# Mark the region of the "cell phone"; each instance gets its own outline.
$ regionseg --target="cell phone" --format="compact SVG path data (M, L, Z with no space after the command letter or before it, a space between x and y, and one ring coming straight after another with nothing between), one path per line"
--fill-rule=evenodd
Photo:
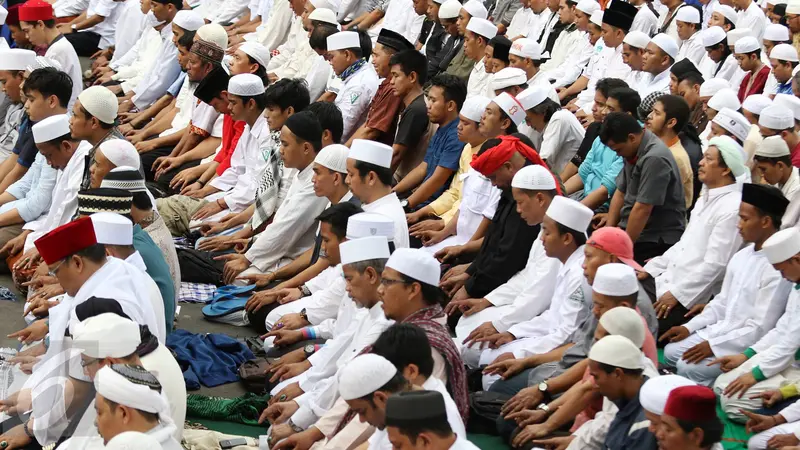
M230 449L239 446L244 446L249 444L245 438L236 438L234 439L223 440L219 442L221 449L225 450L226 449Z

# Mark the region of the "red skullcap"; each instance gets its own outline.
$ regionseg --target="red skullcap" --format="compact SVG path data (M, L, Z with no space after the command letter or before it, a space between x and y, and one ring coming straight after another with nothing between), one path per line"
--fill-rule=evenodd
M488 177L508 161L515 152L519 152L529 161L535 164L543 166L549 170L548 166L541 158L535 150L525 144L518 138L514 136L501 136L499 139L501 140L500 144L485 151L479 155L474 156L471 163L471 167L485 176ZM559 180L556 178L556 189L559 195L562 194Z
M54 19L54 14L52 5L42 0L29 0L19 8L19 20L28 22L32 22L50 20Z
M21 4L15 4L17 5L10 6L7 11L8 11L8 15L7 15L5 23L8 25L13 25L19 27L20 25L19 11L20 11Z
M713 420L716 416L716 397L714 393L710 388L703 386L684 386L673 389L669 395L664 410L664 415L668 415L680 420L692 423L707 422Z
M95 232L91 219L88 217L82 217L59 227L51 231L35 241L34 243L40 255L46 264L50 265L91 246L97 243Z

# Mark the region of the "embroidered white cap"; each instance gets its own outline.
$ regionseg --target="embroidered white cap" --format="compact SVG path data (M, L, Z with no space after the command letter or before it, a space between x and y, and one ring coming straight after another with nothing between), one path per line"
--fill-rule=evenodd
M521 104L514 97L507 93L504 92L495 97L492 101L498 105L500 109L504 111L511 119L518 127L524 120L526 116L525 111Z
M620 368L629 369L640 370L644 368L641 350L634 345L629 338L618 335L608 335L595 343L591 348L589 352L589 359L601 363Z
M576 8L581 11L587 15L591 16L595 11L601 10L601 6L597 1L593 0L580 0L577 4Z
M5 49L0 51L0 70L17 70L24 71L30 65L35 64L37 54L33 50L19 49Z
M623 39L623 43L627 44L632 47L639 49L645 49L652 39L645 33L638 30L632 30L626 34L625 38Z
M542 59L542 46L533 39L521 38L513 42L511 48L509 49L509 53L523 58L528 58L534 60L538 60ZM509 68L507 68L500 71L501 72ZM527 75L526 80L527 82Z
M51 67L56 69L60 71L64 71L60 62L54 59L46 57L41 56L37 56L32 64L26 67L26 72L32 72L37 69Z
M314 159L314 162L333 171L341 173L347 173L346 161L349 153L349 148L341 144L331 144L321 149Z
M386 237L388 241L392 241L394 236L394 222L387 216L375 213L358 213L348 218L346 233L347 239L357 239L367 237L381 236Z
M345 400L355 400L370 395L382 387L392 379L397 373L397 369L392 363L382 356L372 353L367 353L355 357L341 369L338 382L339 395Z
M734 46L734 49L737 41L745 37L749 37L752 33L752 30L749 28L735 28L737 29L730 30L727 34L727 42L729 46Z
M760 115L764 108L768 107L772 104L772 100L767 96L763 94L755 94L747 97L742 104L742 109L746 110L751 113L756 115Z
M737 110L741 108L741 105L738 99L736 92L729 88L724 88L717 91L708 101L708 107L718 111L722 110L724 108L728 108L733 110Z
M795 227L791 227L786 229L778 231L766 240L763 244L762 249L771 265L778 264L787 260L800 253L800 231Z
M335 13L331 9L325 8L317 8L308 15L309 20L321 22L330 24L335 26L339 26Z
M790 40L790 36L789 29L783 25L770 23L766 27L764 33L763 39L775 42L785 42Z
M422 283L437 287L439 283L441 270L439 262L435 259L431 253L419 249L403 248L398 248L389 258L385 266Z
M757 51L761 48L759 41L755 37L751 36L746 36L739 39L735 42L734 48L734 52L738 54L749 53Z
M653 414L662 415L668 398L670 394L675 388L689 386L695 386L696 383L682 376L673 374L668 374L648 379L642 386L639 393L639 398L641 406L647 411Z
M206 23L201 16L196 12L192 10L179 10L173 19L173 23L184 30L191 31L196 31Z
M124 358L133 354L141 343L141 334L139 325L131 320L114 313L104 313L88 318L69 327L73 340L72 346L81 350L83 354L89 357L101 359L108 358ZM107 213L97 213L96 215Z
M98 244L113 245L132 245L133 224L131 220L119 214L110 212L98 212L90 216L97 240Z
M797 50L790 44L779 44L774 46L772 50L769 55L770 58L783 61L799 62Z
M786 107L773 102L771 105L763 109L759 117L759 125L772 130L785 130L794 128L794 123L792 111Z
M715 12L722 14L725 18L735 25L737 24L738 18L738 14L734 8L730 6L721 4L716 4L713 8L712 13Z
M234 95L250 97L259 95L264 93L265 89L261 78L253 74L247 73L233 76L229 79L227 92Z
M487 40L495 37L498 32L498 28L491 22L485 19L483 19L476 17L472 17L469 21L466 28L467 30L477 34L486 38Z
M790 155L790 150L784 139L778 135L775 135L764 138L760 146L756 148L754 155L769 158L778 158Z
M213 43L223 49L228 49L228 36L226 30L221 25L214 23L202 25L197 31L197 37L205 41Z
M546 168L537 164L523 167L514 176L512 180L511 186L518 189L540 191L549 191L556 190L556 183L553 174Z
M457 0L447 0L440 6L438 15L439 19L453 19L457 18L459 14L462 7L461 3Z
M712 121L743 142L745 141L750 131L751 125L749 121L740 113L730 108L721 108Z
M700 98L707 97L711 97L717 93L721 90L726 88L730 88L730 83L728 80L721 78L714 78L705 80L701 86L699 94Z
M585 233L589 226L594 215L592 210L579 202L563 196L557 196L552 201L546 212L546 216L566 227L579 232Z
M787 4L786 10L785 13L788 14L800 14L800 0L789 0Z
M773 99L774 104L783 106L789 109L793 112L793 116L796 121L800 121L800 98L795 97L794 95L786 94L777 94Z
M626 264L618 263L611 263L601 266L597 271L592 286L592 290L600 294L616 297L628 296L638 292L639 288L638 280L634 269Z
M350 149L348 157L354 159L386 168L390 168L393 152L392 147L385 144L363 139L354 139Z
M718 44L728 37L723 28L717 26L713 26L708 28L702 32L702 39L704 47L710 47Z
M341 264L345 265L363 261L379 259L386 259L390 257L388 242L386 236L370 236L350 240L340 243L339 247Z
M518 101L526 111L542 103L548 96L548 91L551 90L540 86L532 86L519 93L516 98Z
M140 157L135 147L128 141L124 139L110 139L101 143L97 149L116 167L132 167L138 170L141 163Z
M44 119L32 125L32 131L35 143L38 144L51 141L66 135L70 135L69 117L65 114L52 116Z
M488 12L486 8L483 3L477 0L469 0L462 6L467 12L471 18L475 17L483 19L488 19Z
M657 46L674 60L677 58L678 53L679 49L675 39L665 33L661 33L656 35L651 39L651 43L655 44Z
M480 122L483 114L486 108L491 101L488 97L477 95L466 99L461 109L460 114L464 116L468 119L475 122Z
M266 68L270 61L270 52L265 46L257 42L246 41L240 45L239 49L247 55L251 57L263 67ZM313 12L319 11L317 9Z
M605 312L599 319L599 324L611 335L623 336L631 341L636 347L641 348L644 343L646 330L641 316L635 309L623 306L617 306ZM638 281L637 283L637 293L638 291ZM626 265L632 271L634 270Z
M327 50L330 51L340 50L356 48L360 48L360 41L358 33L353 31L340 31L327 37Z
M598 10L594 12L593 12L590 17L590 22L594 24L599 27L602 27L603 12L602 10Z
M697 24L701 23L701 18L700 13L697 8L690 5L686 5L681 7L680 7L675 17L675 20L688 23Z
M490 83L490 87L492 91L509 88L515 86L519 86L527 83L528 79L526 72L522 69L509 67L506 67L495 73Z
M108 89L102 86L91 86L80 93L78 97L82 107L90 114L95 117L100 121L106 124L113 124L117 118L118 104L117 97ZM0 60L2 60L2 56L0 53Z

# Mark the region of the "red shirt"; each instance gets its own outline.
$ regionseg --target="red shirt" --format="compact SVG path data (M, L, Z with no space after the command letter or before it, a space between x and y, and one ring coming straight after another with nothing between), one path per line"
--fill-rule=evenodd
M791 157L792 165L795 167L800 167L800 143L799 143L792 149L791 153Z
M230 162L232 154L246 125L246 121L234 121L228 113L223 118L222 147L214 159L219 165L216 170L217 175L221 175L226 169L230 167Z
M748 90L748 86L752 75L751 71L747 73L741 83L739 88L738 97L739 101L743 102L748 96L756 94L762 94L767 80L771 70L768 66L764 65L757 73L753 82Z

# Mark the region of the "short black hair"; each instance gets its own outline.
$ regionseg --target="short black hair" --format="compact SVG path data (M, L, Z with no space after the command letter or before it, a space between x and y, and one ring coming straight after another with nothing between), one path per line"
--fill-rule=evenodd
M600 92L603 96L607 98L612 90L619 88L629 88L628 84L624 81L620 79L614 78L603 78L596 83L596 90Z
M179 10L183 9L183 1L181 0L151 0L165 5L172 5L177 9L175 10Z
M371 163L359 160L356 160L354 167L358 172L360 177L363 178L367 176L371 172L375 172L378 178L381 183L391 186L393 182L393 173L391 169Z
M72 79L64 72L51 67L46 67L33 70L23 86L23 90L26 94L32 91L37 91L45 98L55 95L59 101L59 105L65 109L68 105L72 94L73 84Z
M95 263L99 263L105 260L106 256L106 252L105 245L97 243L89 246L64 258L64 259L68 259L76 255L83 258L87 259Z
M606 97L616 99L623 111L632 115L636 114L638 108L641 103L641 98L639 93L635 90L628 87L613 88Z
M326 223L331 226L331 230L340 240L346 237L347 224L350 217L356 214L363 212L362 208L350 202L344 201L331 206L324 210L316 219L321 223Z
M430 86L436 86L442 88L444 92L444 97L447 102L454 101L457 106L457 110L460 110L466 98L467 92L467 86L463 79L447 73L442 73L433 77L430 82Z
M289 117L284 125L294 136L299 143L307 143L311 144L315 154L319 152L322 148L321 141L323 130L316 115L309 111L301 111Z
M184 30L184 34L177 40L178 45L183 47L190 51L192 46L194 42L194 38L196 34L196 31L188 30Z
M756 162L764 162L772 165L776 165L780 162L788 167L792 167L791 155L787 155L778 157L767 157L758 155L754 155L753 158Z
M102 121L98 118L98 122L101 128L106 130L111 129L115 127L117 123L117 118L115 118L113 123L106 123ZM96 117L87 111L83 105L81 104L80 109L82 113L86 118L87 121L92 119Z
M676 418L676 421L680 427L684 432L688 433L697 428L701 429L703 432L703 439L700 444L701 447L709 447L716 443L720 442L722 438L724 426L718 417L712 417L709 421L701 422L691 422Z
M760 48L751 52L739 53L745 55L748 57L751 56L755 56L760 59L761 54L761 50Z
M751 203L751 204L756 210L758 214L762 217L766 216L770 218L773 226L776 231L779 230L782 224L782 216L771 213L766 211L758 206ZM765 184L761 188L768 190L773 190L772 196L778 196L783 197L782 191L777 187ZM788 155L787 158L791 158Z
M442 289L438 286L431 285L418 280L404 274L400 272L400 276L404 283L409 285L415 283L419 283L421 287L421 294L426 304L431 305L438 304L443 307L447 304L448 298Z
M389 64L391 66L398 65L400 69L405 75L409 75L413 72L417 74L417 78L419 86L424 86L427 80L427 67L428 65L427 58L418 51L414 49L408 49L397 53L391 56Z
M43 22L44 26L47 28L55 28L57 24L55 19L46 19L48 20L27 21L19 21L21 22L25 22L34 25L39 21ZM10 23L9 23L9 25L14 25Z
M138 209L143 210L152 210L153 206L152 202L146 192L132 192L133 201L132 199L132 205Z
M267 87L265 94L265 107L273 106L285 110L292 107L296 113L306 109L310 103L310 94L306 83L304 79L292 79L284 78Z
M627 113L613 112L615 113L608 114L600 128L599 135L602 143L607 146L610 142L617 143L621 143L625 142L630 134L639 134L644 130L636 118Z
M44 143L56 148L60 148L62 142L66 141L77 142L78 140L72 137L71 133L67 133L61 136L50 140ZM42 145L43 143L39 143L36 145Z
M793 68L800 64L799 62L783 60L781 59L777 59L778 63L784 65L789 65Z
M319 101L310 104L307 109L315 115L323 129L331 132L333 143L340 143L343 133L343 118L341 112L337 106L331 102Z
M309 44L312 49L327 51L327 39L329 36L338 32L337 28L328 23L321 23L315 26L309 37Z
M661 103L664 109L665 117L665 122L676 118L676 123L673 129L675 133L681 132L689 122L691 111L686 100L682 97L674 95L663 95L656 100L656 103Z
M251 100L255 101L257 108L262 112L267 106L267 96L266 92L264 93L252 96L247 96L237 95L229 93L229 96L239 97L245 105Z
M561 109L561 105L549 98L545 98L541 103L531 109L530 111L535 114L542 115L545 122L549 122L552 117L554 113Z
M566 226L558 222L555 222L558 230L561 235L566 234L570 234L575 242L577 247L580 247L586 243L587 239L584 231L576 230L572 228Z
M382 332L373 345L372 352L385 358L395 366L400 372L409 365L413 364L418 367L420 374L427 378L433 374L434 362L431 352L431 347L426 333L418 326L406 323L399 323L393 325Z
M506 111L501 108L499 108L500 113L502 118L502 120L509 120L510 125L509 126L506 130L506 135L510 135L514 134L518 132L518 127L517 125L511 117Z
M705 81L703 76L700 72L696 71L689 71L682 76L681 82L687 82L691 85L702 85Z

